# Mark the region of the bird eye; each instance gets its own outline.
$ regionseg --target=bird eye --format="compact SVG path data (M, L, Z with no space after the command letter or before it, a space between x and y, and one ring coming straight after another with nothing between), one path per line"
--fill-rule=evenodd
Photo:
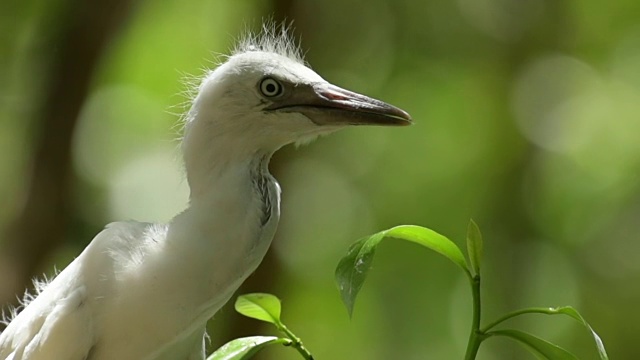
M274 97L279 95L282 93L283 89L282 85L276 80L270 77L265 77L260 83L260 90L263 95L267 97Z

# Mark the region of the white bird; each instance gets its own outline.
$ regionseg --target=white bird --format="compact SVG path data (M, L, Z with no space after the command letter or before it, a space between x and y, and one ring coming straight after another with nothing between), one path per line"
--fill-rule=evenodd
M280 187L268 170L268 163L273 153L284 145L331 132L350 125L408 125L412 120L407 113L386 103L332 85L304 64L297 45L282 31L267 28L261 36L248 36L224 62L205 76L186 116L182 147L190 196L189 207L166 224L131 222L111 223L93 239L80 255L48 284L44 284L33 299L11 321L0 337L0 359L19 360L77 360L204 359L205 325L261 262L274 236L280 213Z

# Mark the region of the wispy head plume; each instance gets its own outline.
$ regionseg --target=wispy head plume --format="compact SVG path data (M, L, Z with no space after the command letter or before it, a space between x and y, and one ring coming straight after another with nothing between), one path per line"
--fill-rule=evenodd
M299 40L292 35L293 31L292 22L286 22L278 23L271 19L263 20L261 31L255 32L247 29L240 37L231 53L233 55L255 51L269 52L281 55L300 63L305 64L303 53L301 49Z
M228 54L216 53L213 64L220 66L232 56L250 52L267 52L281 55L309 67L305 62L299 39L295 38L293 34L293 22L278 22L270 18L262 20L260 28L256 31L254 26L246 25L244 31L237 38ZM184 90L182 94L186 101L182 102L177 113L181 116L176 128L177 140L182 140L188 125L195 115L191 106L206 79L215 69L204 68L200 71L205 75L183 75Z

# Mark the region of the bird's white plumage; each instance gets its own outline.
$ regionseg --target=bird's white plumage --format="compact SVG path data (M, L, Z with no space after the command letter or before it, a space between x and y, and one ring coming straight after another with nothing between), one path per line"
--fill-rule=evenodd
M203 338L206 321L226 302L241 283L255 268L262 258L274 233L279 210L277 204L273 210L273 219L264 227L259 227L257 196L253 192L248 176L243 177L237 172L249 171L245 164L240 164L227 175L217 180L216 185L228 190L203 202L194 201L190 209L179 215L168 225L130 222L113 223L100 233L81 254L50 283L10 324L0 338L0 358L31 359L200 359L204 357ZM273 201L278 202L275 188ZM229 230L229 223L238 225ZM245 177L247 182L237 181Z
M14 318L0 336L0 359L23 360L55 359L76 360L148 360L204 359L205 324L261 262L275 233L280 213L280 187L268 171L268 162L275 151L286 144L333 131L350 124L397 124L409 121L407 114L389 105L330 85L304 64L298 49L286 34L286 29L268 26L261 36L247 36L227 60L204 77L186 118L182 147L187 178L191 191L189 207L166 224L119 222L110 224ZM268 87L262 86L268 77Z

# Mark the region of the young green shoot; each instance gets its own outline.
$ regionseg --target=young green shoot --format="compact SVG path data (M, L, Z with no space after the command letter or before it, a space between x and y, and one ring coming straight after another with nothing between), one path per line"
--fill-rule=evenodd
M273 324L279 331L285 335L285 338L269 337L254 337L237 339L230 342L215 352L208 360L243 360L251 358L258 351L268 345L275 344L280 344L292 347L298 351L305 360L313 360L313 356L304 346L300 338L287 328L281 320L281 303L279 299L273 295L264 293L253 293L239 296L235 303L235 308L237 312L245 316ZM225 347L242 349L231 351L225 350ZM212 357L221 352L217 357Z
M347 253L340 261L335 272L336 280L343 302L350 316L352 315L356 298L364 283L372 264L376 248L384 238L394 238L413 242L428 248L448 258L462 270L469 281L472 298L472 321L464 360L472 360L476 358L482 342L490 337L501 336L512 338L540 358L554 360L576 359L575 355L557 345L533 335L518 330L508 329L493 330L498 325L516 316L533 313L553 315L559 314L569 316L578 321L589 330L594 340L600 359L605 360L609 359L602 341L592 328L574 308L568 306L553 308L528 308L512 312L481 328L482 313L481 292L481 269L483 250L483 242L481 231L472 219L468 225L466 242L469 262L466 261L459 247L445 236L427 228L411 225L397 226L357 240L349 249Z

